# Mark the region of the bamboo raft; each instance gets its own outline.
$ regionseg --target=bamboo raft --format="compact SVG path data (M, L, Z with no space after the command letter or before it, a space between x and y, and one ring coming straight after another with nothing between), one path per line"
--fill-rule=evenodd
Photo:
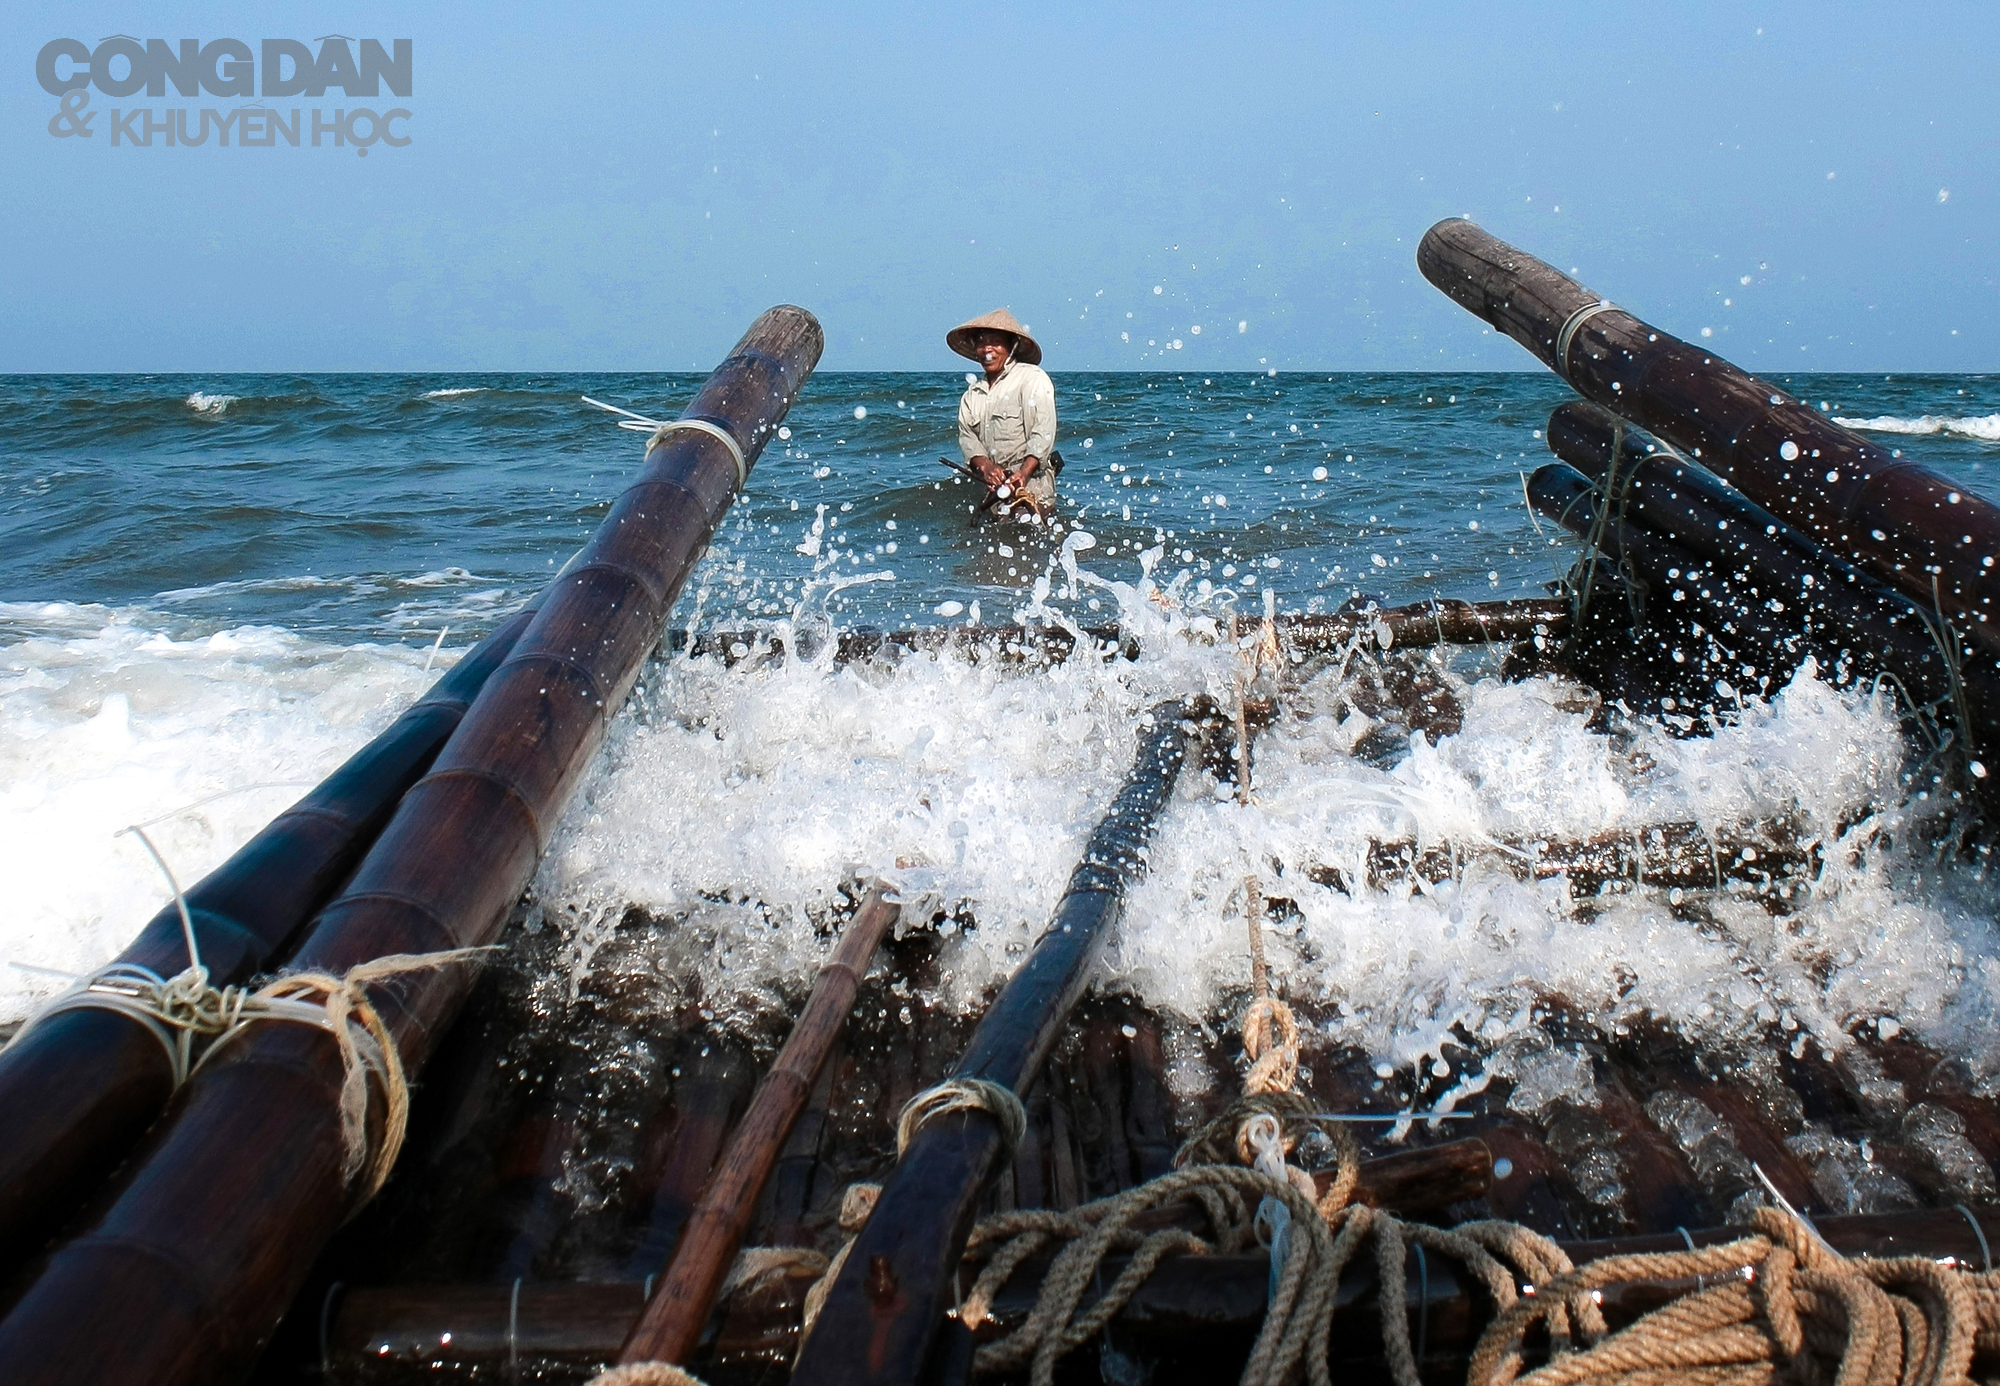
M124 1000L56 1010L0 1052L1 1381L208 1382L663 1381L672 1362L706 1383L954 1383L981 1378L1163 1383L1254 1375L1318 1198L1412 1229L1395 1255L1361 1256L1318 1292L1302 1353L1260 1380L1493 1381L1494 1286L1439 1249L1445 1229L1504 1218L1584 1270L1652 1256L1574 1310L1608 1333L1741 1282L1736 1261L1651 1275L1662 1254L1733 1256L1746 1220L1803 1214L1798 1257L1990 1270L2000 1231L2000 1109L1965 1065L1901 1034L1867 1028L1836 1053L1767 1026L1767 1043L1717 1055L1662 1021L1599 1026L1551 991L1534 1003L1535 1036L1581 1076L1550 1101L1505 1076L1475 1092L1329 1044L1326 1002L1288 996L1296 1070L1246 1100L1263 1061L1239 1035L1093 988L1093 970L1180 775L1250 784L1255 736L1296 682L1339 661L1349 704L1398 735L1455 732L1458 712L1426 652L1477 645L1513 678L1559 672L1591 691L1596 715L1677 717L1691 735L1729 710L1716 682L1772 689L1807 659L1897 688L1933 794L1963 808L1938 849L1977 855L1992 781L1977 758L2000 726L2000 643L1987 623L2000 512L1459 221L1426 235L1418 263L1433 283L1532 351L1591 402L1558 409L1529 501L1585 541L1566 591L1552 600L1375 607L1272 622L1284 661L1263 702L1163 701L1135 728L1131 767L1038 941L976 1015L940 1005L942 938L877 881L849 880L823 929L840 937L817 981L756 1023L720 1023L697 986L658 987L682 921L628 910L572 988L555 931L528 931L516 905L560 809L655 642L686 573L819 356L818 324L795 308L761 317L681 418L651 439L644 469L576 563L377 742L147 928L124 961L166 987L182 965L207 969L143 1017ZM1781 821L1494 844L1376 841L1363 859L1321 862L1307 879L1349 893L1431 890L1479 858L1524 880L1565 880L1584 917L1602 896L1665 888L1691 931L1722 902L1753 901L1779 920L1833 847ZM1289 1232L1138 1264L1155 1237L1188 1249L1196 1209L1146 1211L1074 1293L1119 1307L1059 1352L1005 1356L1068 1265L1060 1238L1028 1252L992 1293L976 1288L982 1219L1068 1213L1207 1167L1253 1151L1255 1109L1290 1122L1292 1181L1261 1184L1264 1216L1299 1198ZM1024 676L1057 660L1136 658L1128 631L1050 627L839 633L835 660L998 659ZM732 667L817 651L747 630L673 647ZM198 987L237 987L282 968L249 1025L209 1024ZM1510 1373L1560 1357L1555 1323L1522 1329ZM1982 1376L2000 1370L2000 1337L1984 1323L1957 1351ZM1274 927L1295 908L1277 879L1259 897ZM1553 1261L1522 1282L1560 1292Z

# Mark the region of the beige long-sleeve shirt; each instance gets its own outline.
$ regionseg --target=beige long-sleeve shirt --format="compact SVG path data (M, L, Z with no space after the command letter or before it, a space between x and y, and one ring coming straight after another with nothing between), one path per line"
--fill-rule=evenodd
M982 373L975 377L962 398L959 413L959 443L966 462L983 455L1011 471L1029 455L1046 464L1055 444L1057 421L1055 395L1051 379L1040 367L1012 360L990 385Z

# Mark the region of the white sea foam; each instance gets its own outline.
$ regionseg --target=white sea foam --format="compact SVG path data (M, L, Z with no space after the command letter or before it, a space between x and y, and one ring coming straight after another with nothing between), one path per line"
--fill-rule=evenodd
M360 591L380 591L381 579L361 577L325 577L313 575L292 575L273 578L235 579L185 588L172 589L156 594L154 600L171 604L195 603L215 597L240 594L285 593L319 590Z
M359 574L336 576L298 575L232 580L159 592L150 600L169 609L195 611L215 606L227 609L235 598L324 593L338 603L357 597L378 605L385 596L394 600L378 618L379 629L392 634L476 622L490 622L497 613L520 603L522 593L493 579L456 566L409 576L393 574Z
M426 391L422 397L432 399L450 399L468 396L483 392L486 387L454 387Z
M1464 706L1463 728L1381 770L1351 756L1329 672L1293 688L1259 746L1255 800L1238 806L1192 765L1182 780L1104 965L1104 982L1223 1029L1247 982L1242 881L1250 870L1298 909L1270 930L1271 962L1296 995L1319 998L1335 1039L1393 1065L1466 1061L1448 1037L1469 1032L1503 1069L1535 1006L1552 993L1605 1025L1658 1014L1715 1047L1781 1034L1837 1051L1855 1023L1879 1016L1991 1073L2000 1072L1997 888L1888 850L1851 851L1885 828L1900 838L1902 744L1889 708L1807 672L1710 738L1678 740L1656 730L1616 739L1591 730L1574 689L1545 679L1507 685L1464 652L1448 676ZM1163 612L1146 589L1077 572L1075 594L1040 588L1029 606L1055 620L1082 595L1107 592L1142 639L1143 658L1024 669L915 655L894 666L671 659L653 663L557 832L534 889L544 915L575 936L581 966L604 925L632 906L676 918L707 1001L725 1016L763 1010L804 984L826 947L812 925L857 870L894 879L914 920L961 909L977 926L947 924L940 1005L967 1009L1012 968L1048 918L1088 833L1130 765L1138 714L1157 700L1202 691L1228 696L1235 665L1203 612ZM267 627L172 641L129 613L56 605L0 607L0 630L34 632L0 651L0 846L15 902L0 929L0 956L75 971L101 964L164 900L157 874L121 827L240 784L316 779L423 687L420 650L325 647ZM1560 881L1524 884L1489 862L1433 889L1349 894L1309 879L1313 867L1358 865L1371 839L1480 841L1585 834L1686 818L1716 827L1783 814L1829 843L1827 871L1785 915L1747 898L1711 897L1697 925L1652 889L1578 904ZM157 836L185 882L218 862L298 791L236 794L162 826ZM0 980L0 1017L18 1015L56 983L18 974Z
M225 413L230 405L236 403L240 397L232 395L195 392L186 397L186 404L197 413L212 416L220 416Z
M9 907L0 919L0 1020L18 1019L64 982L5 965L15 962L73 973L94 969L116 954L170 897L158 870L135 839L118 831L224 791L239 790L147 829L185 886L197 880L401 711L435 676L422 674L425 650L382 646L328 647L270 627L241 627L194 639L170 639L150 614L62 603L0 604L0 631L17 638L0 649L0 873L9 885Z
M2000 443L2000 413L1982 416L1958 417L1924 415L1916 418L1885 416L1866 418L1835 417L1834 422L1850 429L1904 435L1946 435Z
M1575 690L1545 679L1510 685L1468 667L1464 729L1382 771L1353 758L1333 716L1330 674L1296 691L1259 747L1256 801L1239 807L1196 770L1185 774L1105 966L1106 980L1189 1017L1222 1023L1248 981L1242 882L1250 870L1298 906L1298 918L1273 932L1271 958L1297 994L1319 997L1337 1017L1330 1036L1395 1065L1440 1062L1453 1027L1502 1052L1550 993L1610 1026L1647 1014L1667 1018L1706 1043L1727 1047L1771 1032L1840 1050L1854 1021L1880 1015L1990 1071L2000 1071L1993 890L1963 877L1915 893L1899 885L1911 864L1891 851L1848 856L1895 816L1904 748L1890 709L1806 672L1711 739L1677 740L1660 730L1620 742L1590 729ZM1084 839L1130 763L1137 713L1160 696L1229 687L1227 652L1167 639L1134 662L1078 662L1028 674L951 659L908 658L891 670L796 662L727 671L712 660L661 664L619 722L607 755L560 829L536 887L549 916L582 934L634 905L687 920L703 941L686 952L718 1009L768 1006L775 984L798 986L823 947L808 921L857 870L897 881L912 918L965 906L978 926L949 938L940 1004L968 1007L1014 966L1055 905ZM1480 840L1587 834L1689 817L1710 827L1786 815L1828 842L1832 866L1787 919L1753 901L1714 897L1707 926L1676 917L1659 891L1578 904L1560 881L1525 885L1490 863L1431 890L1350 895L1307 878L1314 865L1358 865L1371 839ZM717 899L763 902L770 914L714 904ZM1127 618L1172 625L1127 603Z

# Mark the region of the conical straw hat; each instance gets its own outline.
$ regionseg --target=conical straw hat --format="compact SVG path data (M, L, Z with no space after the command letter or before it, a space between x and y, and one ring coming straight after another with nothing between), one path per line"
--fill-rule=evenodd
M1026 364L1039 365L1042 359L1041 348L1017 319L1004 307L971 320L951 330L946 337L947 345L956 353L975 360L971 342L972 334L987 328L1011 333L1017 340L1013 358Z

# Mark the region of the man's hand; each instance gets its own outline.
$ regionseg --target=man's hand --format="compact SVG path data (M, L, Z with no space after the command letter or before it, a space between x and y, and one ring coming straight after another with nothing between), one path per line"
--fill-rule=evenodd
M991 490L996 489L1003 484L1007 484L1009 479L1007 472L989 457L982 455L971 459L968 465L974 476Z
M1038 468L1040 459L1030 456L1025 458L1016 472L1006 479L1016 492L1020 492Z

